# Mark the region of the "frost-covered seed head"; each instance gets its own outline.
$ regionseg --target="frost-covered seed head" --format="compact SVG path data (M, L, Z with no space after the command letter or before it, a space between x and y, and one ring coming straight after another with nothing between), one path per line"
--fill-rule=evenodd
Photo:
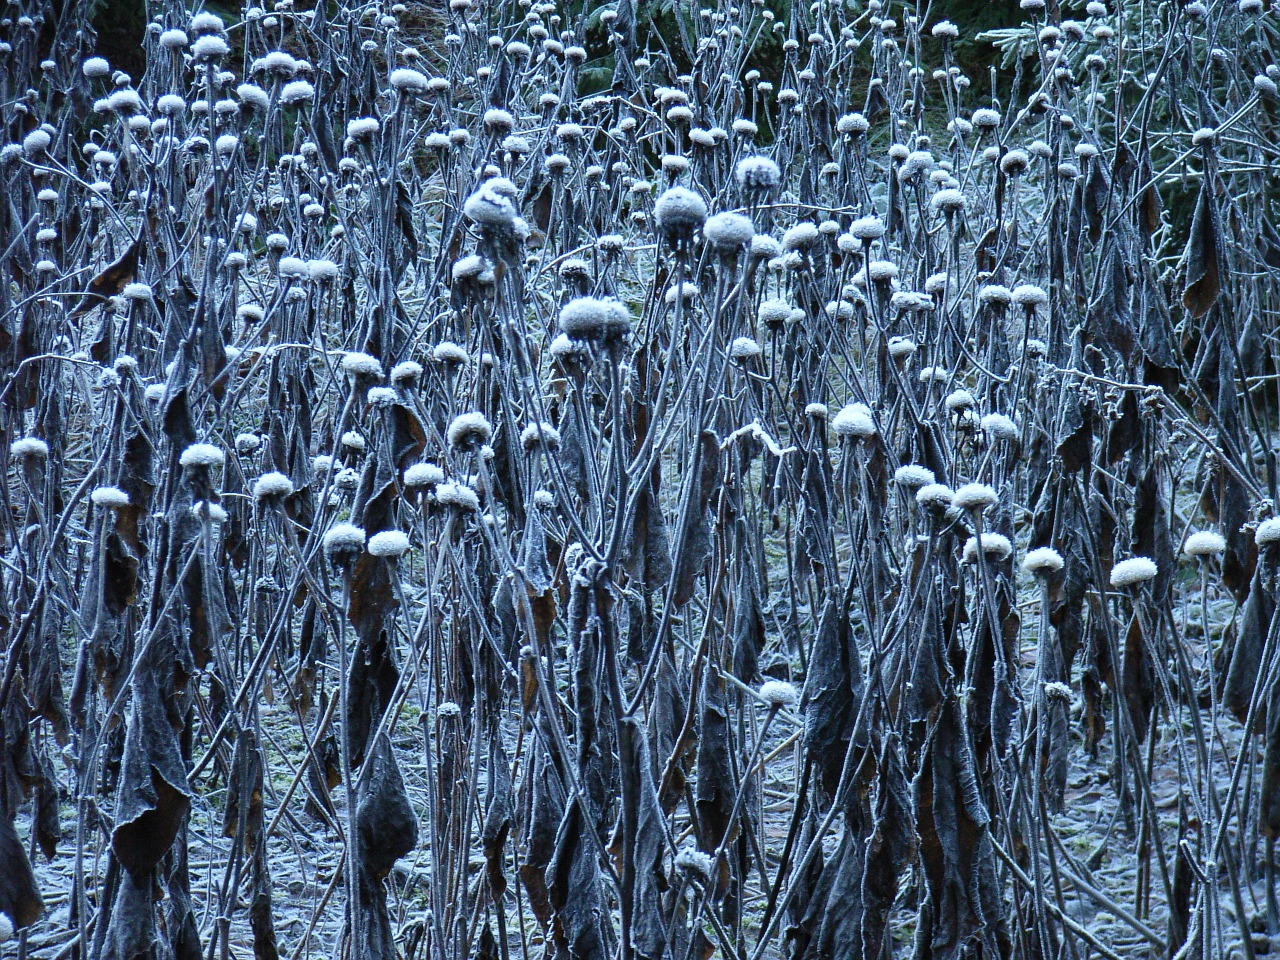
M873 436L877 433L871 410L864 404L855 402L847 405L840 410L831 421L832 430L839 436L854 439L865 439Z
M364 548L366 537L364 530L350 523L338 523L328 529L322 539L322 546L330 561L339 566L343 566L354 560Z
M1000 534L984 532L981 536L981 546L983 554L997 562L1006 560L1012 553L1012 545L1008 538ZM967 563L976 563L978 558L978 538L972 536L967 539L963 549L963 560Z
M884 235L886 228L884 222L877 216L871 215L855 219L849 226L849 233L858 240L867 243L880 239Z
M456 343L445 341L438 344L433 348L432 355L435 361L450 368L459 367L467 362L468 355L465 349Z
M404 477L405 486L414 489L438 485L445 481L444 471L434 463L419 462L412 465L405 470Z
M392 382L402 386L410 386L417 382L423 372L422 365L412 360L405 360L395 365L391 371L390 378Z
M380 360L366 353L358 352L348 352L342 358L341 367L344 372L353 377L380 379L383 375L383 370Z
M909 358L917 351L917 344L912 340L905 337L892 337L888 342L887 347L890 357L896 360L904 360Z
M1255 542L1257 546L1262 547L1274 546L1280 542L1280 518L1269 518L1258 525L1255 532Z
M1009 441L1016 440L1020 434L1016 422L1006 415L995 413L991 413L982 417L980 423L982 430L995 440Z
M367 551L374 556L392 559L402 556L409 548L410 542L407 534L397 530L391 530L377 533L368 538Z
M968 483L958 488L955 492L952 499L952 506L961 511L976 511L980 512L995 504L999 500L995 489L984 483Z
M966 205L966 199L962 191L958 189L943 189L934 194L930 201L931 207L935 210L949 216L962 212Z
M608 298L580 297L569 301L561 310L559 317L560 330L571 339L581 341L605 340L623 335L630 331L630 316L626 306L617 300Z
M200 442L190 445L181 453L179 464L184 467L210 467L221 466L225 460L225 454L220 448L212 444Z
M126 492L115 486L102 486L94 489L90 495L91 502L96 506L103 509L118 509L129 505L129 498Z
M934 472L926 467L914 464L900 466L895 472L894 478L896 483L905 488L914 490L935 483L936 479Z
M777 164L767 157L755 155L746 157L739 161L735 171L737 181L741 189L750 193L764 193L777 188L781 181L781 172Z
M1024 284L1016 287L1011 291L1011 296L1014 303L1028 310L1032 310L1047 303L1048 299L1047 295L1041 287L1031 284Z
M1070 704L1074 698L1071 687L1066 683L1059 681L1053 681L1044 684L1042 689L1047 700L1051 702L1056 702L1066 704Z
M1155 562L1147 557L1137 556L1116 563L1110 574L1110 583L1112 587L1123 588L1139 585L1152 579L1158 574L1158 568Z
M761 685L758 692L761 699L767 703L771 708L788 708L794 706L798 701L798 691L792 683L778 680L768 680Z
M1199 531L1189 536L1184 545L1184 552L1188 557L1199 558L1216 556L1225 552L1227 544L1225 538L1215 531Z
M456 416L448 427L447 438L449 445L456 450L465 451L475 449L490 442L493 433L491 424L485 416L477 411Z
M220 504L202 500L192 504L192 514L197 520L202 522L206 520L213 524L224 524L228 518L228 513Z
M709 243L719 252L734 253L751 244L755 234L755 228L750 218L741 214L726 212L709 217L703 228L704 234Z
M428 87L428 79L422 72L409 68L397 68L389 74L389 83L392 88L402 95L415 95L425 93Z
M730 345L730 358L740 363L745 363L760 356L762 351L759 342L749 337L738 337Z
M714 868L714 858L709 854L699 850L690 845L681 849L677 854L674 861L676 869L688 875L705 881L711 878Z
M1060 553L1051 547L1039 547L1027 552L1022 563L1023 568L1029 572L1041 576L1046 576L1064 569L1064 560Z
M552 452L559 447L561 440L560 432L551 424L543 422L544 423L530 423L523 430L521 434L521 443L525 450L531 450L540 447Z
M939 510L946 510L951 506L955 493L949 486L939 483L930 483L920 488L916 494L917 503L923 507L929 507Z
M477 493L469 486L458 483L443 483L438 486L436 492L436 502L444 506L454 508L461 512L477 512L480 508L480 502Z
M282 473L273 471L262 475L255 482L252 490L255 501L266 504L275 503L291 495L294 491L294 485L290 478Z
M654 221L659 231L672 247L684 249L692 240L697 231L703 227L707 217L707 205L701 196L686 188L676 186L665 191L654 206Z
M483 228L495 231L508 231L513 229L518 215L511 199L486 184L468 197L463 206L463 211L466 217Z
M822 238L815 224L807 222L802 222L794 225L783 234L782 247L783 252L796 251L806 251L813 247Z
M10 454L14 459L35 461L47 459L49 452L49 448L46 442L36 437L25 437L13 442L10 447Z

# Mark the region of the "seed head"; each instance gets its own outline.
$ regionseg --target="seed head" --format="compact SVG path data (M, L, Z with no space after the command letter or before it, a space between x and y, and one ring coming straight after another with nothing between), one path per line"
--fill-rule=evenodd
M447 439L450 446L456 450L463 451L475 449L489 442L492 437L492 426L482 413L472 412L459 415L451 422L447 432Z
M13 442L10 447L10 454L14 459L34 461L47 459L49 452L48 443L36 437L25 437Z
M1199 558L1220 555L1225 551L1227 545L1224 537L1213 531L1199 531L1189 536L1184 545L1184 552L1188 557Z
M847 405L840 410L831 421L832 428L836 434L842 437L854 439L864 439L874 436L877 432L871 410L864 404L855 402Z
M982 552L988 557L1000 561L1007 559L1012 553L1012 545L1008 538L1000 534L984 532L981 536L981 544ZM976 563L978 555L978 538L971 536L966 541L963 551L963 558L965 563Z
M1022 564L1024 569L1031 573L1045 577L1064 568L1064 559L1058 551L1050 547L1040 547L1029 551L1025 556Z
M402 556L409 548L410 542L407 534L397 530L379 532L368 538L367 551L374 556L393 559Z
M793 707L798 701L798 693L796 687L787 681L770 680L762 684L759 690L760 697L773 708Z
M1115 563L1110 575L1110 583L1113 587L1122 588L1138 585L1154 578L1158 572L1158 568L1154 561L1147 557L1138 556Z
M294 485L290 478L282 473L273 471L262 475L255 482L253 488L253 495L255 500L265 505L277 503L294 493Z
M210 467L221 466L225 460L225 454L219 447L206 443L196 443L187 447L180 456L180 465L184 467Z
M956 490L953 496L951 505L962 511L975 511L980 512L993 505L998 501L998 496L995 490L989 485L980 483L970 483L962 486Z
M129 505L129 498L126 492L115 486L103 486L94 489L90 495L91 502L100 508L107 509L118 509Z

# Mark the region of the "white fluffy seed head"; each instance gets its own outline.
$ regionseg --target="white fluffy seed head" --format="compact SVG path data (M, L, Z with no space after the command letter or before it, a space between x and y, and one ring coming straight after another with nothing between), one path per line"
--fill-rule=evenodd
M1007 416L997 413L990 413L981 418L981 427L991 438L997 440L1010 441L1018 439L1019 431L1016 422Z
M923 466L914 464L900 466L895 472L895 482L908 489L918 489L936 482L936 478L933 471Z
M798 701L798 693L796 688L792 683L778 680L769 680L762 684L759 690L759 695L770 707L779 708L794 706Z
M517 216L515 207L510 199L487 183L469 196L464 203L463 210L466 217L482 227L497 230L508 230L513 227Z
M1041 547L1028 551L1024 558L1022 565L1025 570L1037 575L1046 576L1061 570L1064 566L1064 559L1058 551L1050 547Z
M842 408L831 421L832 428L838 436L850 438L869 438L876 434L876 428L870 409L863 403L851 403Z
M703 227L707 217L707 205L701 196L689 189L677 186L669 189L659 198L654 207L654 220L659 231L674 245L680 245L691 240L695 232Z
M390 72L389 79L390 86L398 92L406 95L424 93L428 87L428 79L422 72L409 68L398 68Z
M917 351L917 346L914 341L906 337L899 336L890 338L887 345L888 351L891 358L895 360L904 360L912 356Z
M103 509L112 509L123 508L129 504L129 499L126 492L115 486L101 486L93 490L90 495L91 502L96 506Z
M399 395L394 388L379 386L375 386L370 388L367 392L366 398L370 406L381 408L389 407L399 401Z
M1007 559L1012 553L1012 545L1008 538L1000 534L992 532L985 532L981 534L981 550L987 557L1000 561ZM971 536L967 540L964 546L963 555L964 562L973 563L977 561L978 555L978 538Z
M410 541L406 533L396 530L378 532L369 538L367 548L370 555L387 558L398 558L408 550Z
M959 510L966 511L980 511L984 510L997 502L998 496L995 490L989 485L980 483L970 483L961 486L955 492L952 498L952 506Z
M745 362L760 357L762 350L760 344L755 340L749 337L738 337L730 344L730 358L739 362Z
M472 412L459 415L450 423L447 433L447 439L450 446L458 450L469 450L486 444L492 439L492 426L484 415L478 412Z
M715 215L706 220L703 228L704 236L715 249L722 252L733 253L751 244L755 234L754 225L749 217L738 213L723 212Z
M572 340L589 341L624 334L630 330L630 315L625 305L615 299L607 298L579 297L568 302L561 310L559 317L559 325L562 332Z
M350 523L338 523L331 527L323 536L322 544L327 556L334 562L342 562L350 559L364 548L366 537L364 530Z
M411 465L404 471L404 486L411 488L419 488L441 484L445 479L444 471L434 463L420 462Z
M219 447L208 443L196 443L187 447L180 456L180 465L184 467L208 467L221 466L225 459L225 454Z
M1111 586L1121 588L1139 585L1154 578L1158 572L1158 568L1155 562L1147 557L1137 556L1116 563L1111 572L1110 579Z
M358 352L350 352L345 354L341 362L341 368L349 375L354 377L359 376L364 377L381 378L383 374L383 367L378 359L366 353Z
M417 361L407 360L397 364L392 368L390 376L393 383L404 385L410 385L417 381L423 372L423 367Z
M711 855L696 849L691 845L683 848L677 853L674 862L675 867L686 874L706 880L711 877L714 866L714 860Z
M1260 523L1255 532L1255 542L1259 547L1270 546L1280 543L1280 518L1271 518Z
M529 423L521 432L521 443L525 450L532 450L540 446L549 451L553 451L559 447L561 440L560 432L549 423Z
M253 495L256 501L267 503L278 501L290 496L294 491L294 485L290 478L280 472L272 471L258 477L253 486Z
M848 232L857 239L865 243L880 239L884 234L886 229L884 222L877 216L872 215L857 218L850 224Z
M438 344L433 348L432 355L435 361L450 367L460 366L466 362L468 358L467 350L455 343L447 341Z
M920 488L916 494L917 503L922 507L929 507L944 510L950 507L955 493L949 486L939 483L930 483Z
M36 437L25 437L13 442L10 447L10 453L13 458L18 459L45 460L48 456L49 450L46 442Z
M1184 545L1184 552L1187 556L1195 558L1221 555L1225 550L1227 545L1224 537L1213 531L1199 531L1189 536Z
M474 512L479 510L480 504L478 495L471 487L457 483L446 483L438 485L436 493L436 502L442 505L455 508L462 512Z
M771 159L761 156L749 156L740 160L735 170L736 181L743 190L753 192L764 192L776 188L781 181L781 171L777 164Z
M221 524L226 522L228 518L227 511L220 504L207 501L198 501L192 505L192 515L199 521L207 520L214 524Z

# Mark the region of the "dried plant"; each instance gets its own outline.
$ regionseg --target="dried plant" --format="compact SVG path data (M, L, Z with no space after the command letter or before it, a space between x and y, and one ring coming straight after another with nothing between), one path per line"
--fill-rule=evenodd
M975 37L926 6L874 0L777 8L761 0L700 6L490 1L249 6L232 15L152 1L133 78L95 47L92 4L10 0L0 24L0 439L10 454L0 508L0 955L28 958L614 958L625 960L794 957L1251 960L1280 948L1280 679L1277 304L1278 29L1265 0L1072 6L1023 0L1006 25Z

